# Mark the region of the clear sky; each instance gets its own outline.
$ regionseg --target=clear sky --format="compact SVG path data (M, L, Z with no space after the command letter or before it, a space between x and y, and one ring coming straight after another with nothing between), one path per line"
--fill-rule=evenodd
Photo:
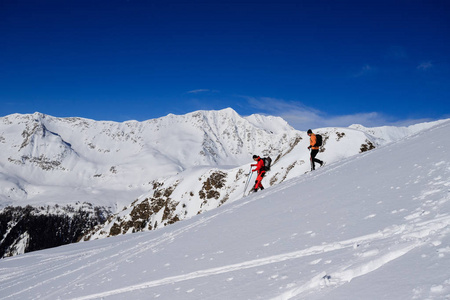
M309 0L240 1L102 0L55 0L1 0L0 5L0 116L16 113L30 113L39 112L59 117L77 116L98 120L125 121L158 118L170 113L183 114L197 110L215 110L231 107L243 116L258 113L281 116L299 130L328 126L348 126L356 122L365 126L402 125L450 117L450 0L367 1Z

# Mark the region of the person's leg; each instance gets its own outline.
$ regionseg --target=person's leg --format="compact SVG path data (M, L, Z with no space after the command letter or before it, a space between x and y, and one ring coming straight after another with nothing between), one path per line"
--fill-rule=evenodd
M310 156L311 164L311 170L315 170L315 163L313 162L318 162L316 158L315 160L315 156L318 154L319 150L313 150L315 149L311 150Z
M265 171L263 171L262 173L261 171L260 177L261 177L260 179L259 186L262 191L264 188L262 184L262 179L263 179L265 175Z
M319 159L315 158L319 151L320 150L313 150L311 151L311 155L313 170L315 169L314 162L316 162L320 164L321 167L323 165L323 161Z
M261 172L263 173L258 174L258 176L255 181L254 191L255 189L255 191L259 188L264 189L264 188L261 182L264 176L265 172Z
M323 161L316 158L314 158L314 162L316 162L320 164L322 167Z

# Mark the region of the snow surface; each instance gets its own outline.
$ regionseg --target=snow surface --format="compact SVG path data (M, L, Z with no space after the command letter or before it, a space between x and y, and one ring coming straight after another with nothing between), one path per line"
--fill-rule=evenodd
M446 120L435 126L383 147L329 164L315 171L291 179L245 198L228 203L218 208L159 230L125 235L39 251L0 260L0 294L2 299L281 299L330 299L337 300L366 299L450 299L450 138L450 121Z

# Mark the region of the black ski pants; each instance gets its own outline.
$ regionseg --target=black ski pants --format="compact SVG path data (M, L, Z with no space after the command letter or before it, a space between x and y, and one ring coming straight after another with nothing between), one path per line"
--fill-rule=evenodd
M310 155L312 156L310 157L311 163L311 169L314 170L315 170L315 162L322 164L323 162L320 160L316 158L315 158L319 151L320 150L316 149L318 150L312 149Z

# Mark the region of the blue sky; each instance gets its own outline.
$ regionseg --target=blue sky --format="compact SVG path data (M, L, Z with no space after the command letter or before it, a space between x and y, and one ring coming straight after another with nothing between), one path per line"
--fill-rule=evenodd
M450 117L450 2L445 0L369 1L302 0L292 1L155 1L121 0L59 1L3 0L0 4L0 115L40 112L59 117L77 116L98 120L124 121L133 119L141 121L164 116L170 113L183 114L197 110L215 110L231 107L243 116L258 113L281 116L296 128L302 130L327 126L348 126L356 122L365 126L402 125Z

